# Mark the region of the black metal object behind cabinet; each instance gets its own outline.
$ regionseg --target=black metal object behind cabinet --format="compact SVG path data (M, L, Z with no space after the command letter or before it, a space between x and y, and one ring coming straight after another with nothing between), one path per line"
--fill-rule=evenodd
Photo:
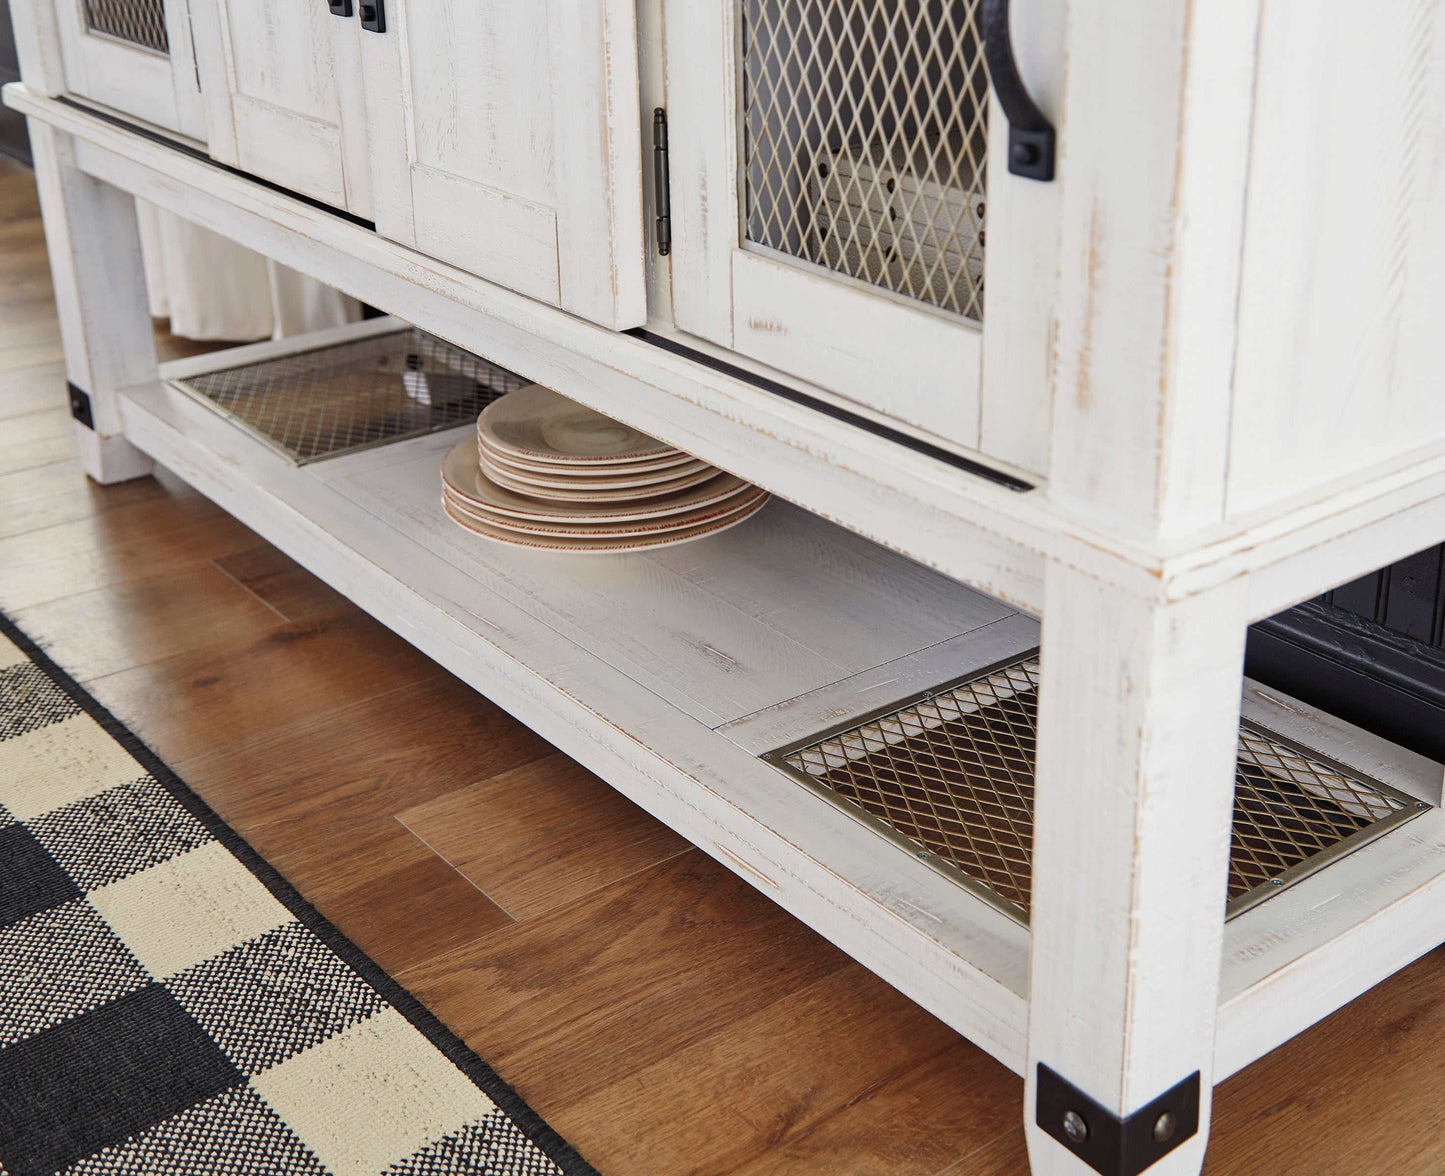
M1251 627L1245 669L1250 676L1437 760L1445 760L1445 546L1435 546Z

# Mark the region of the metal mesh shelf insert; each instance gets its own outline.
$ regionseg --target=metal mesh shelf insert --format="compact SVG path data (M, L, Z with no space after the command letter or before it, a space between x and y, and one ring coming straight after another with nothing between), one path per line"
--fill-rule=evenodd
M762 757L1027 925L1030 896L1038 676L1038 660L1031 656L776 751ZM1240 729L1226 918L1232 918L1417 815L1424 805L1388 786L1328 763L1317 754L1245 722Z
M169 48L165 17L164 0L83 0L83 8L88 30L146 48L162 54L169 54Z
M988 79L979 24L981 0L741 0L742 226L746 243L820 265L871 285L976 320L982 318Z
M530 382L416 328L400 328L396 331L172 381L174 385L202 400L300 465L473 422L487 404Z

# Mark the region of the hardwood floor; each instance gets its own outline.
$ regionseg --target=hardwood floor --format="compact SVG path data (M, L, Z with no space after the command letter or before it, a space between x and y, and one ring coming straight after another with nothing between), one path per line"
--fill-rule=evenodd
M76 462L39 221L29 172L0 158L0 606L90 687L338 925L486 1057L604 1173L714 1176L820 1172L888 1176L1009 1176L1026 1172L1018 1079L236 523L167 474L107 489L86 482ZM1218 1089L1209 1174L1445 1173L1445 953L1435 952ZM161 336L167 354L195 347Z

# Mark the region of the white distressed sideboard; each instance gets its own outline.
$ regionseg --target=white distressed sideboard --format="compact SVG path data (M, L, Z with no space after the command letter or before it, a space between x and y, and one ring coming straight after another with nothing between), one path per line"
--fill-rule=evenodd
M1241 678L1247 624L1445 537L1445 1L1403 0L1370 8L1324 0L909 0L15 0L23 79L3 96L29 119L78 433L91 477L118 482L161 462L1023 1076L1033 1172L1199 1172L1213 1085L1445 940L1445 827L1439 766ZM783 499L734 532L671 553L570 561L470 541L439 516L436 477L447 433L299 467L176 389L196 372L394 329L377 323L157 369L132 196L189 219L767 488ZM764 754L921 697L1040 648L1028 919L802 785ZM1240 720L1408 798L1411 818L1225 921Z

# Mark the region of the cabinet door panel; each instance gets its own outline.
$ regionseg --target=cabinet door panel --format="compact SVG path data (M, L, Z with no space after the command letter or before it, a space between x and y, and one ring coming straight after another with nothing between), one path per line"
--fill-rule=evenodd
M442 257L475 274L513 274L508 284L522 293L556 305L560 302L556 260L557 244L556 219L554 210L431 168L414 166L411 173L417 248L433 256Z
M387 33L362 36L378 231L502 285L617 328L638 325L645 319L635 15L631 0L492 0L485 4L463 4L448 0L388 0Z
M941 436L962 439L977 436L977 378L981 357L980 332L860 290L830 275L799 268L771 256L739 250L733 253L732 286L736 308L732 329L735 349L783 371L805 367L807 376L821 386L845 394L893 418L915 424Z
M1053 185L1017 179L1000 167L1009 129L991 97L983 61L981 0L728 0L710 4L665 0L666 93L671 143L674 325L966 450L984 446L1006 461L1041 469L1047 436L1052 245ZM1012 202L1020 185L1033 185L1035 199ZM1048 0L1021 5L1033 20ZM985 338L998 357L985 365Z
M69 92L174 132L203 141L206 134L205 116L192 58L187 0L55 0L67 86Z
M230 100L236 139L235 167L342 209L348 207L343 156L337 125L305 116L244 95L236 95Z
M197 0L195 19L196 47L211 128L211 152L213 157L302 194L361 215L369 213L369 167L367 162L357 20L332 16L326 3L288 0Z

